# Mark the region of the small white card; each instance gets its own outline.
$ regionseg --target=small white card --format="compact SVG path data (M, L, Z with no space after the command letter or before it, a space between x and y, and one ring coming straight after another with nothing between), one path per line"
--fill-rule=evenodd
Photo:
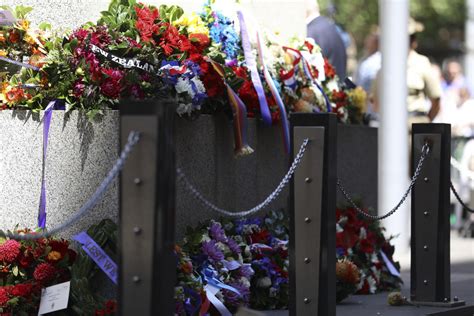
M59 284L55 285L42 289L40 305L38 315L42 315L67 308L70 290L70 282L66 282Z

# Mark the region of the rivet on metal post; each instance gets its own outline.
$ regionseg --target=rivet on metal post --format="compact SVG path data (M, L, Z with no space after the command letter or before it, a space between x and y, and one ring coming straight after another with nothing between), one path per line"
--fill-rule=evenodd
M429 182L429 178L427 177L426 176L423 180L425 181L423 182Z
M308 304L312 301L308 298L304 298L304 300L303 300L305 304Z
M449 302L449 299L445 297L443 301L446 303Z
M429 214L428 210L427 212L426 210L423 214L425 215L423 216L428 216Z
M454 296L453 300L457 302L458 300L459 302L459 298L456 296Z
M135 283L140 283L141 279L140 277L135 275L134 277L133 275L132 281Z
M308 264L309 263L311 262L311 259L307 257L305 258L304 259L304 263Z
M305 179L306 184L307 183L311 183L312 181L312 179L308 177L306 178Z
M137 177L136 179L135 177L133 181L135 185L139 185L143 182L142 181L141 179Z
M311 222L311 218L307 217L303 220L307 223L310 223Z
M428 285L428 280L425 280L423 281L424 285Z
M142 231L143 230L139 227L135 227L134 226L133 231L135 235L140 235Z
M424 245L423 248L425 251L428 251L428 246L426 245Z

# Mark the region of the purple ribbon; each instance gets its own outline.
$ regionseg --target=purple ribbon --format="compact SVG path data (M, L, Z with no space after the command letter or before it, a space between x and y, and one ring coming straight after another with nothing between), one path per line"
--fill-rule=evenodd
M52 114L56 101L53 101L49 103L44 112L43 123L43 157L42 174L42 178L40 196L39 210L38 219L38 227L44 229L46 226L46 184L45 175L47 154L47 150L50 126Z
M29 64L13 60L6 57L0 56L0 60L5 62L13 64L20 67L31 69L36 71L40 70L40 68Z
M40 197L39 209L38 220L38 227L44 229L46 226L46 181L45 177L46 171L46 167L47 151L49 135L50 126L52 115L52 111L56 109L65 109L59 106L57 100L50 102L44 111L43 124L43 156L42 175Z
M73 237L73 239L80 243L82 246L82 248L86 253L99 267L115 284L118 284L117 277L118 270L116 264L105 252L87 233L83 231Z
M240 11L237 12L239 20L241 32L241 39L247 68L250 70L251 78L253 84L257 94L259 101L260 107L260 111L264 124L268 126L272 125L272 119L268 104L266 98L262 83L258 72L256 62L254 57L252 53L250 41L243 13Z

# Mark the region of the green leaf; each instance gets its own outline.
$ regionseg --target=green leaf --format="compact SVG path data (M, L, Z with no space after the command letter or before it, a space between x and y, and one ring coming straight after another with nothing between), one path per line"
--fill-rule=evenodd
M52 29L52 25L50 23L46 22L43 22L39 24L38 28L43 31L51 30Z

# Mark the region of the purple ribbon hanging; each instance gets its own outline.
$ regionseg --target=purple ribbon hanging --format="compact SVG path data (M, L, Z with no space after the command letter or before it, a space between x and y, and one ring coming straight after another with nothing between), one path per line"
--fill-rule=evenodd
M87 233L83 231L73 237L73 239L80 243L82 246L82 248L86 253L98 266L110 279L110 280L116 284L118 284L118 276L117 278L118 271L116 263L108 256L105 252Z
M46 226L46 183L45 176L46 166L47 150L50 126L52 114L56 101L51 101L46 108L44 112L43 123L43 155L42 176L40 196L39 210L38 219L38 227L44 229Z
M251 47L250 40L244 16L241 10L237 12L239 20L241 32L242 47L243 47L246 65L250 72L252 82L257 94L259 101L260 107L260 111L264 124L268 126L272 125L272 119L269 107L266 98L261 79L257 69L257 65L254 57L252 53Z
M45 177L46 171L46 167L47 151L49 135L50 126L52 115L52 111L56 109L65 109L62 107L58 106L58 101L56 100L50 102L44 111L43 122L43 154L42 175L40 197L39 209L38 220L38 227L44 229L46 226L46 181Z

